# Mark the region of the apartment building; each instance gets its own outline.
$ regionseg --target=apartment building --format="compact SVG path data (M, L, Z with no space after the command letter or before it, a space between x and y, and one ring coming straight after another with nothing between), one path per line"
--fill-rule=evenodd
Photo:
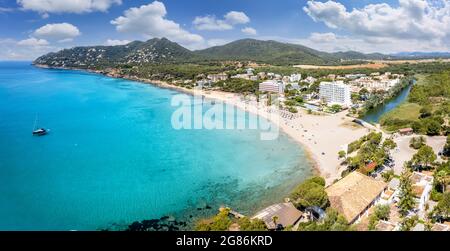
M329 104L338 104L344 106L349 107L352 105L351 96L351 91L350 86L344 84L343 81L336 81L332 82L321 82L320 85L320 98Z

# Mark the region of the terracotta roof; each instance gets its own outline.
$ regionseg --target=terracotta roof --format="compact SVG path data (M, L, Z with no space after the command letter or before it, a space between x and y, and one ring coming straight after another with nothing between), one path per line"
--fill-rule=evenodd
M412 187L412 191L415 197L420 198L422 195L424 191L425 187L420 185L413 185Z
M432 226L431 231L449 231L450 229L450 227L449 226L445 224L436 223Z
M268 207L262 210L252 217L252 219L256 219L255 218L263 220L269 229L276 229L277 227L273 221L273 217L276 216L277 218L277 224L281 224L284 227L290 226L295 224L299 220L303 213L297 209L292 203L279 203L281 204L276 204Z
M377 163L376 162L372 162L370 163L365 166L365 170L366 172L370 172L374 171L377 166Z
M404 133L412 132L414 130L411 128L402 128L404 129L399 129L399 132Z
M372 178L358 172L353 172L348 175L334 184L324 190L327 192L331 206L337 210L351 223L356 220L359 214L363 213L368 206L382 193L387 186L387 184L381 181L378 181Z
M393 231L396 226L396 225L390 222L382 220L380 220L376 226L377 227L375 227L377 231Z

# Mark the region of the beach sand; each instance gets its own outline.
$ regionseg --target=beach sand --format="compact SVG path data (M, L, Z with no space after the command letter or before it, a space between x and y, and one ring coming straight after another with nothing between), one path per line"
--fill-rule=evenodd
M154 85L163 88L172 89L184 93L192 95L200 95L207 99L212 99L224 102L246 111L263 117L275 124L284 132L304 148L313 162L315 168L328 184L332 184L335 180L341 178L341 172L346 169L339 164L343 161L338 158L338 151L346 149L346 145L356 140L369 133L369 129L358 125L352 122L352 118L346 116L346 111L331 115L313 115L302 109L296 114L289 113L285 111L281 111L274 106L268 107L262 104L265 102L246 102L244 96L239 94L217 91L201 91L194 89L189 89L169 84L163 81L138 78L133 76L122 76L106 74L100 71L89 71L91 72L105 75L111 77L128 79ZM39 67L49 68L47 66L35 65Z
M346 116L346 111L331 115L316 115L310 114L305 110L299 108L299 113L294 114L279 110L273 106L269 107L262 105L255 105L256 102L245 102L242 95L216 91L203 91L195 95L201 95L208 99L219 100L228 104L233 105L241 109L252 113L257 114L278 125L281 130L287 134L298 143L302 145L312 159L319 174L326 179L327 184L332 184L334 180L341 178L341 172L346 169L339 164L343 161L338 158L338 151L346 149L348 143L356 140L369 133L369 130L352 122L352 118Z

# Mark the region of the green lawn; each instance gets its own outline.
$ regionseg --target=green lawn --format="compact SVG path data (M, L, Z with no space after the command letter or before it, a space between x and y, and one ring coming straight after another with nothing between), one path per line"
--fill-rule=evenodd
M414 75L414 76L417 80L416 84L419 85L424 85L426 83L426 79L427 75L423 74L418 74Z
M421 106L415 103L411 103L405 102L393 110L389 112L382 116L380 123L386 131L393 131L397 130L401 128L410 127L413 122L419 120Z

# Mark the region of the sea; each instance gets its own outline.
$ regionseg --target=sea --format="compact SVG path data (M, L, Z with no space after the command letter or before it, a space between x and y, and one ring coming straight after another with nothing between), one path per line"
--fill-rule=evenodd
M184 229L191 229L198 219L216 214L220 206L228 206L239 212L249 216L266 206L283 201L296 185L313 174L312 164L303 148L282 132L276 140L262 141L260 130L250 129L209 130L205 129L194 130L174 128L171 122L173 114L179 108L172 105L173 97L183 94L174 90L164 89L152 85L80 71L35 68L30 62L0 62L0 230L122 230L135 221L169 219L187 223ZM246 121L257 115L242 112L232 114L237 121ZM51 131L47 135L39 137L31 135L33 130L42 127ZM212 104L205 102L200 104L193 102L192 107L200 105L207 109Z

